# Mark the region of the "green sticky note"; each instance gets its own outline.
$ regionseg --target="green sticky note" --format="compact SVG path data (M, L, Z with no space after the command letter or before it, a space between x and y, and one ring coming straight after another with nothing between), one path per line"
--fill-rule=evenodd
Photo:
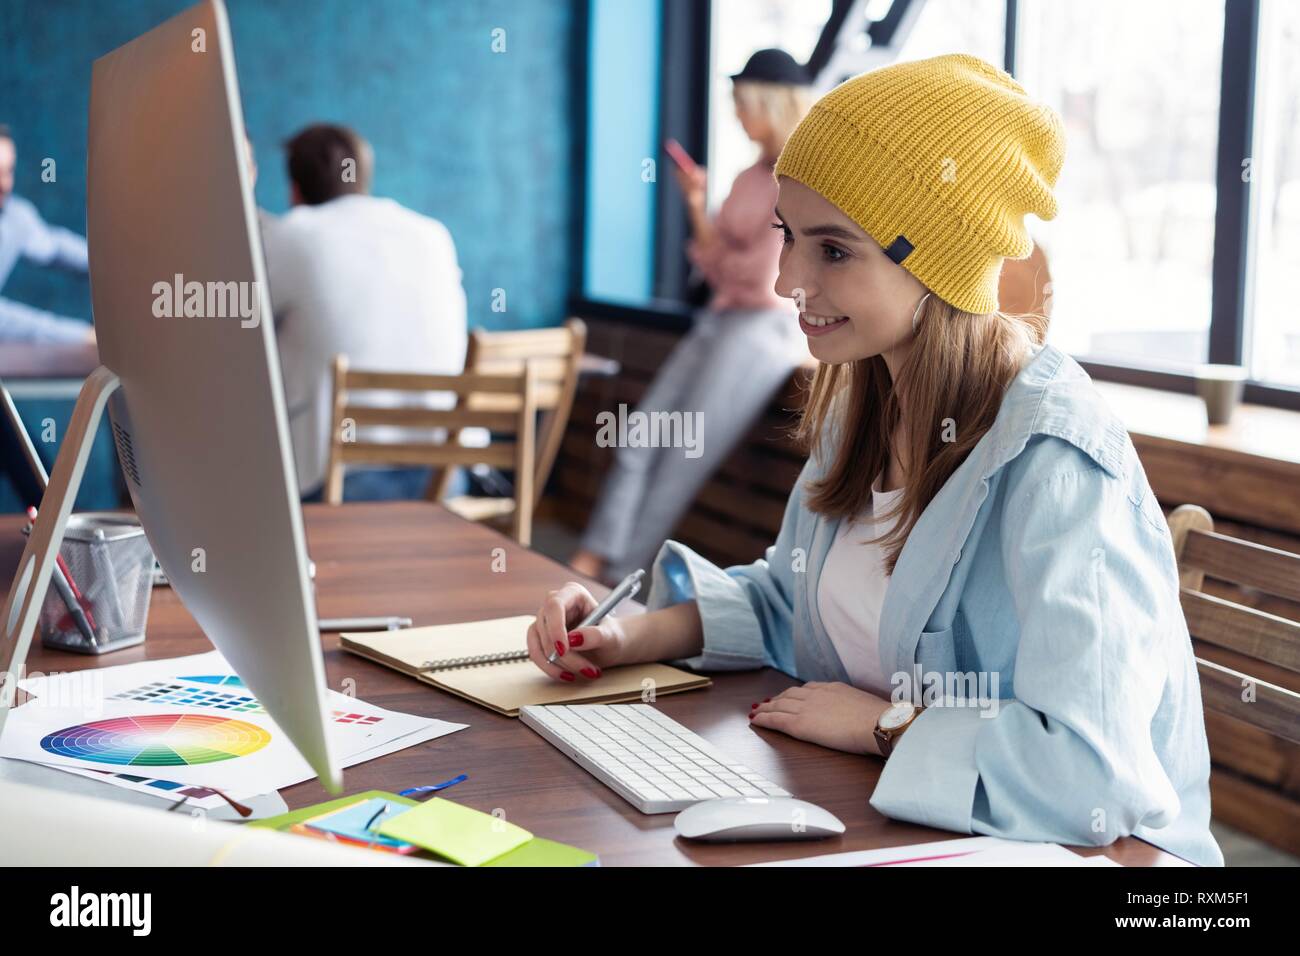
M487 862L484 866L489 867L566 867L599 866L599 860L596 854L571 846L541 838L536 838L519 847Z
M390 818L376 828L381 834L412 843L462 865L478 866L520 846L533 838L532 833L502 819L444 799L436 797Z

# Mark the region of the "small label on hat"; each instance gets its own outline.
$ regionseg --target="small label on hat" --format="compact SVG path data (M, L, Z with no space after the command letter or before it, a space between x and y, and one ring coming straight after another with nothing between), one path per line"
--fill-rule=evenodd
M905 236L898 235L891 245L884 249L885 254L895 263L901 263L912 252L914 248L912 244Z

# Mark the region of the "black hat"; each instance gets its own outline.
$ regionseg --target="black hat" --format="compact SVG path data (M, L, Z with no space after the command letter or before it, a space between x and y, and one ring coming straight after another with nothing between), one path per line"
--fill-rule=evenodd
M769 48L760 50L751 55L741 72L731 75L732 81L752 81L802 86L810 84L807 71L785 50Z

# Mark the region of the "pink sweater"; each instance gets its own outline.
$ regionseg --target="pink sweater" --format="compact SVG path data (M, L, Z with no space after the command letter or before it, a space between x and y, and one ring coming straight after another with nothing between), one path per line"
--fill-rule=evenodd
M712 220L716 230L716 238L708 248L692 239L687 246L687 256L714 290L709 305L712 310L784 307L794 310L790 300L778 296L774 290L781 248L780 231L772 228L777 191L772 165L761 160L738 174L727 197Z

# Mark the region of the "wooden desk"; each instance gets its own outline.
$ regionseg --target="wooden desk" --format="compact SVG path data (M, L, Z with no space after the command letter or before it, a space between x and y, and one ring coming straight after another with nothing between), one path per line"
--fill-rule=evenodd
M447 796L487 813L499 808L509 820L537 834L596 851L604 865L737 864L954 838L952 833L889 820L867 804L881 768L878 758L841 753L748 725L749 705L796 683L776 670L714 675L714 687L660 698L661 710L796 795L819 804L846 822L847 834L834 840L786 843L714 845L685 843L675 837L672 814L643 815L518 721L495 714L341 650L336 634L322 639L329 685L386 708L470 724L467 729L343 771L346 794L371 789L397 790L468 774ZM534 612L544 592L576 576L570 569L525 549L484 526L462 520L436 505L415 502L388 504L309 505L304 508L310 553L317 565L316 590L322 617L401 614L425 625ZM145 645L97 659L46 650L34 643L27 670L59 671L200 653L211 648L171 590L155 589ZM1162 865L1176 859L1140 840L1128 837L1103 850L1124 865ZM10 580L21 553L20 517L0 518L0 574ZM313 780L281 791L291 809L327 799L324 789ZM490 571L495 548L506 550L506 573Z

